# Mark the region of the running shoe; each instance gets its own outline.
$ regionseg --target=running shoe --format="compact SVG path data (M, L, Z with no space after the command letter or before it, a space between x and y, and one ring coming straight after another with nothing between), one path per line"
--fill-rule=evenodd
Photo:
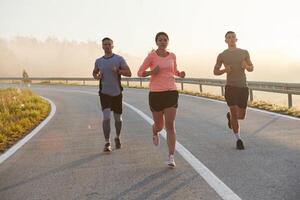
M120 149L121 147L121 145L120 138L115 137L117 138L113 139L115 140L115 145L116 149Z
M106 143L104 148L103 152L108 153L110 153L112 150L110 143Z
M244 150L244 145L241 139L238 139L236 143L236 149L240 150Z
M169 158L167 162L168 166L172 168L175 168L176 165L174 159L174 155L169 155Z

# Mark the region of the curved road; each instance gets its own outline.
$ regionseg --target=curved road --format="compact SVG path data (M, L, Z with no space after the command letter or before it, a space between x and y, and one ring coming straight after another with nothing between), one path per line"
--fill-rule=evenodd
M120 150L115 150L108 155L102 153L104 142L101 125L101 115L99 101L96 87L64 86L47 86L35 85L31 89L43 96L50 99L55 103L57 110L51 121L34 137L12 156L0 165L0 200L31 199L66 199L91 200L134 199L138 200L151 199L192 199L215 200L224 199L204 178L205 174L201 175L178 153L176 157L176 170L167 169L164 162L167 157L167 148L164 139L158 148L152 145L150 124L133 110L125 105L123 119L124 123L122 135L124 147ZM227 111L227 105L221 102L189 96L181 95L176 124L178 141L187 149L230 189L242 200L300 200L300 120L250 109L246 120L242 122L242 136L245 142L246 150L242 151L235 150L235 139L228 127L225 115ZM148 91L139 89L124 89L124 101L138 109L147 115L151 116L148 106ZM112 125L112 137L116 133Z

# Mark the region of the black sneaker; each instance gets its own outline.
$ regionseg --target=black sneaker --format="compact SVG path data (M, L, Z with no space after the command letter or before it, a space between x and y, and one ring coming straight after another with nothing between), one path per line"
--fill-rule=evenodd
M106 143L104 148L103 152L108 153L110 153L112 150L110 143Z
M236 143L236 149L240 150L244 150L244 146L242 140L240 139L238 139Z
M231 125L230 112L227 112L226 116L228 120L228 126L231 130L232 129Z
M120 149L121 148L121 144L120 139L116 137L114 140L115 140L115 145L116 149Z

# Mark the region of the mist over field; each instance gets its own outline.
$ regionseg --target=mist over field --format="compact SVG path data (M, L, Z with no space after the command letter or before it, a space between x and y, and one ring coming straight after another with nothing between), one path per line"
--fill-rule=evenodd
M38 40L32 37L15 37L9 40L7 39L0 39L0 77L20 77L23 70L26 70L30 77L91 77L91 73L94 65L95 59L103 55L103 53L100 42L92 41L81 42L65 40L60 40L53 37L49 37L44 40ZM255 67L255 72L247 74L248 80L282 82L300 82L299 76L300 72L300 63L295 60L289 60L284 52L276 51L249 51ZM183 54L174 52L177 56L178 69L186 71L187 77L212 78L225 78L225 76L216 77L211 73L217 56L224 49L214 50L203 50L197 54L188 52ZM134 55L118 50L114 52L124 57L131 68L134 76L146 55ZM148 52L153 47L149 47ZM121 49L119 46L117 49Z

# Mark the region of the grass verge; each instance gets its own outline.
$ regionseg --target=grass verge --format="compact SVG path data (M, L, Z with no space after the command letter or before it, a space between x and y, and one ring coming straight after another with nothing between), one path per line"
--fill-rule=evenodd
M268 111L278 113L295 117L300 118L300 110L293 107L291 108L286 107L288 106L283 106L275 104L261 100L256 100L252 102L248 102L248 106L253 108L257 108L259 109ZM219 95L216 95L208 93L203 93L188 91L182 90L184 91L179 90L180 93L185 94L202 97L212 99L218 100L225 101L224 97ZM146 87L132 86L128 87L131 88L144 89L148 89ZM123 85L124 88L128 86L124 85Z
M42 98L38 96L29 90L24 90L13 88L6 89L0 89L0 153L3 152L22 138L33 129L42 121L47 117L50 111L50 106L48 102Z

